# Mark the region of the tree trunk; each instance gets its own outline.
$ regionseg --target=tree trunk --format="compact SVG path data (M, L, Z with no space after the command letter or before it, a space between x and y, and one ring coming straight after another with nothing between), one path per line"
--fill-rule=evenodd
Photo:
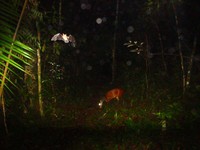
M194 55L196 51L196 47L197 41L196 36L193 43L192 55L191 53L188 69L187 71L186 82L185 80L186 84L186 88L189 88L191 75L192 67L193 63Z
M41 57L40 53L41 49L41 38L39 24L40 23L36 22L37 32L38 43L37 54L37 64L38 80L38 96L39 108L40 116L43 117L44 115L43 107L42 94L41 89L42 91L42 86L41 82L42 84L41 77Z
M39 108L40 116L43 117L44 116L43 105L42 97L41 88L42 90L41 81L41 61L40 50L38 47L37 52L37 56L38 62L37 60L38 74L38 94Z
M118 21L119 7L119 0L117 0L116 3L116 7L115 22L115 29L113 37L113 41L112 56L112 84L115 80L115 78L116 74L115 76L116 70L116 50L117 36Z
M174 4L172 0L172 5L174 13L175 21L176 25L176 29L178 40L178 46L179 52L180 62L182 74L182 92L183 96L184 96L186 88L186 77L184 63L183 55L182 50L181 38L180 31L178 18L175 5Z

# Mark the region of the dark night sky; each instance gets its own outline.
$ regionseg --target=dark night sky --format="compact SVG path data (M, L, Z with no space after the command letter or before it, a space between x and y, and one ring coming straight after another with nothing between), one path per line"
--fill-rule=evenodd
M62 6L62 15L63 19L62 20L64 23L62 27L59 32L69 32L76 35L86 37L93 39L100 34L114 34L114 28L116 9L116 4L117 0L100 0L96 1L90 0L62 0L63 5ZM147 1L119 0L119 4L118 27L118 33L121 35L117 38L121 38L123 36L124 41L128 40L126 38L132 35L131 27L136 28L135 26L140 18L139 13L142 13L143 8L141 8L142 4ZM200 11L199 6L196 1L188 2L186 0L186 5L180 9L176 9L179 11L181 22L183 22L187 27L191 28L195 28L199 25L200 15ZM54 6L58 14L59 0L49 0L47 5L46 0L42 0L41 5L44 10L52 11L52 6ZM102 23L98 24L96 22L98 18L103 20L98 20ZM160 13L166 13L167 7L166 10L161 11ZM127 32L128 28L130 33Z
M81 50L80 61L84 63L82 64L87 63L94 66L96 63L100 63L102 61L108 61L108 63L111 63L111 50L113 46L113 38L115 30L116 6L117 0L95 0L97 1L89 0L62 0L63 3L62 8L62 20L64 24L61 28L54 29L60 32L69 33L75 36L77 40L78 45L77 49ZM126 47L123 44L129 40L144 40L144 34L146 33L150 36L149 43L151 47L150 51L153 52L160 51L157 32L152 22L152 18L156 20L160 26L166 48L175 47L177 38L176 35L176 28L174 19L174 15L172 12L172 7L168 3L164 4L159 11L157 16L142 18L143 16L140 14L145 14L144 8L143 8L145 0L133 1L135 0L119 0L119 5L117 30L117 53L120 55L117 55L118 62L120 61L125 62L130 60L128 59L133 59L133 53L130 54ZM198 27L199 27L200 13L199 5L194 1L190 2L186 0L186 4L180 7L177 6L177 13L179 16L180 26L184 34L184 38L189 41L192 41ZM59 0L50 0L46 5L46 0L42 0L41 3L42 9L48 11L52 11L54 5L57 14L59 10ZM53 24L54 28L58 25ZM105 70L111 70L109 67Z

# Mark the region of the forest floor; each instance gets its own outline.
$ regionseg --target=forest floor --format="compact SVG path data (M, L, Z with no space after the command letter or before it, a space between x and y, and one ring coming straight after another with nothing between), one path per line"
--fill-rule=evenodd
M187 129L171 129L163 131L160 129L153 128L146 120L152 120L157 121L156 116L152 115L153 109L145 110L142 103L137 106L124 105L114 102L108 105L106 103L104 109L99 109L97 104L92 105L62 104L50 109L48 115L42 119L38 117L32 116L25 114L21 117L15 115L9 116L7 121L9 132L8 136L5 133L3 125L1 123L1 133L0 139L1 149L28 149L30 150L35 149L39 150L52 149L79 149L83 150L85 149L89 150L102 149L137 149L157 149L155 150L164 149L199 149L200 137L199 132L199 128ZM138 115L144 115L142 117Z

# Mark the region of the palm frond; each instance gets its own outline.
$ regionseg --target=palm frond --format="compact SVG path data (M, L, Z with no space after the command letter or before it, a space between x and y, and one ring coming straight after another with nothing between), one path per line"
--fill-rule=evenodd
M5 85L5 88L11 91L11 88L9 88L9 85L16 86L14 83L12 77L11 79L8 73L10 73L9 72L15 75L19 75L19 71L21 71L25 72L24 65L30 65L29 61L28 60L32 59L33 50L28 46L20 42L15 40L20 22L23 15L23 12L20 17L16 9L21 7L11 6L12 4L6 1L1 1L0 6L0 58L0 81L1 85L0 94L0 98L2 95L3 88ZM24 4L23 11L24 9L26 4ZM8 83L6 82L10 83L11 84L6 84Z

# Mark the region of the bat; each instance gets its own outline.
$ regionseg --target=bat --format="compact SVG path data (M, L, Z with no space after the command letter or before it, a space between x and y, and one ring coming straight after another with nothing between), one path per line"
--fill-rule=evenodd
M68 37L67 34L64 34L58 33L54 35L51 39L51 41L55 41L60 40L65 42L63 43L71 43L71 44L74 48L76 46L76 42L74 37L70 34Z

